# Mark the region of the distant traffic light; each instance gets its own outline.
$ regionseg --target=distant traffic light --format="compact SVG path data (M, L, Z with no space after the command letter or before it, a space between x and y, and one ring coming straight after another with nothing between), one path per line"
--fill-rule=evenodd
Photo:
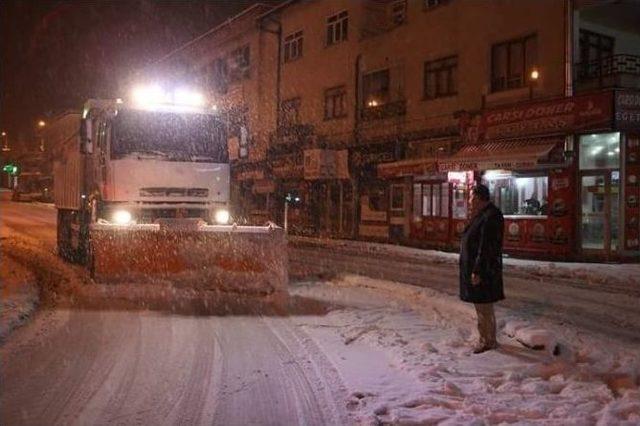
M7 164L3 167L3 171L12 175L14 175L18 174L18 166L10 163L8 164Z

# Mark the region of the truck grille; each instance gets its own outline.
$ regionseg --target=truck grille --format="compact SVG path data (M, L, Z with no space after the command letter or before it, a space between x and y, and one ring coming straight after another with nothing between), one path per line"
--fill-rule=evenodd
M141 188L139 193L141 197L199 197L204 198L209 195L209 190L206 188L190 188L168 187L152 187L150 188Z

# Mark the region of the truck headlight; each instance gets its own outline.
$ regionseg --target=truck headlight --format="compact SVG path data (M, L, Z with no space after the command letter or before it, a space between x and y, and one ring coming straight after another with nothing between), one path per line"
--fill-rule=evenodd
M125 210L118 210L116 211L115 211L112 217L113 221L114 222L119 225L126 225L132 222L132 217L131 213Z
M226 224L229 222L230 216L229 211L225 209L221 209L216 211L214 216L215 220L218 224Z

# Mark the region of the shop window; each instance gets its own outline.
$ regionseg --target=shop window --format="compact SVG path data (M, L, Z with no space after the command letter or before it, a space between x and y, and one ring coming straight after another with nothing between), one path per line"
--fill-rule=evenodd
M284 40L283 54L284 58L284 62L289 62L302 57L303 49L303 31L297 31L297 32L287 35Z
M441 184L441 217L449 217L449 184L445 182Z
M404 211L404 186L401 184L394 184L390 186L390 210L400 211Z
M363 100L365 108L372 108L383 105L389 101L390 77L389 69L385 69L367 74L363 76Z
M325 91L325 112L324 117L326 120L339 118L346 117L347 114L346 109L346 90L344 86L340 86L338 87L332 88Z
M457 70L458 62L457 55L437 60L424 63L424 99L432 99L443 97L452 96L457 94Z
M424 217L448 217L449 213L449 198L448 189L449 191L448 183L426 183L422 185L422 213Z
M487 171L483 178L484 183L489 187L493 203L500 208L504 215L546 215L548 208L548 180L547 176L533 173L520 173L504 171Z
M527 82L527 76L529 72L536 67L537 55L537 37L534 35L497 44L492 46L491 57L492 61L491 88L493 92L523 87Z
M460 183L456 183L458 184L453 184L453 192L452 190L453 200L452 217L455 219L467 219L468 201L468 196L467 185Z
M327 27L326 42L327 46L339 43L339 42L347 40L348 32L348 11L343 11L327 18Z
M413 185L413 222L417 222L421 221L422 217L422 184L418 183Z
M614 133L609 133L585 135L580 137L580 170L603 169L615 169L619 168L620 156L620 133L616 132Z

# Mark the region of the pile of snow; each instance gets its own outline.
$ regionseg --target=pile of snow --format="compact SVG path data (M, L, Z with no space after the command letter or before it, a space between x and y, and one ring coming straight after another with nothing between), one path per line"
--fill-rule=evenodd
M38 304L39 300L35 276L26 268L14 260L3 253L0 265L0 342L4 342L13 330L23 324L32 315Z
M486 424L514 422L556 424L640 424L639 374L640 356L634 344L596 338L568 326L540 318L526 317L497 305L500 348L477 355L471 354L471 348L477 339L475 313L471 305L460 302L457 297L426 288L350 275L339 278L324 286L298 286L293 292L301 296L319 298L337 306L326 316L300 319L298 324L331 359L343 378L351 396L344 403L358 424Z

